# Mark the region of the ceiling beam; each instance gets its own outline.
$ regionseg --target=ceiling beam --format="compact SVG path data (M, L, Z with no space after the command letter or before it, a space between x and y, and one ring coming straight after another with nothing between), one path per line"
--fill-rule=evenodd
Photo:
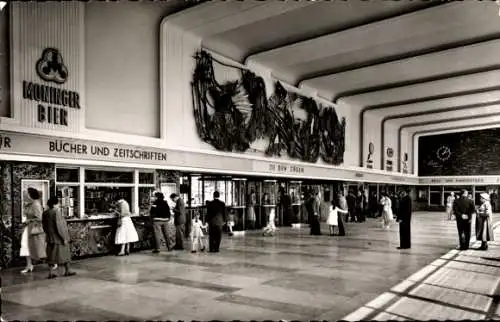
M366 18L358 22L344 26L334 30L329 30L326 32L319 34L309 35L301 39L281 43L276 45L264 47L249 52L243 59L242 63L246 65L251 57L252 56L283 47L295 45L313 39L343 32L352 29L368 25L390 19L410 14L450 3L447 1L422 1L422 4L415 7L401 9L397 12L388 14L381 15L377 17L372 17Z
M345 91L337 94L333 97L332 102L337 103L340 98L370 93L378 91L387 90L399 87L415 85L436 81L465 76L472 74L482 73L489 72L495 70L500 69L500 64L495 64L495 65L470 69L462 71L445 73L440 75L433 76L410 80L395 82L387 84L379 85L363 88Z
M463 126L456 126L443 129L425 130L413 132L412 135L411 139L412 145L412 149L414 152L415 139L417 135L427 134L431 134L445 130L448 131L453 131L457 132L461 130L479 131L483 129L471 129L470 125L465 125ZM478 125L473 126L475 127L482 127L495 128L500 127L500 122L496 121L498 122L489 122ZM414 153L411 153L412 174L415 174L415 170L414 163L415 158ZM452 133L454 132L449 132Z
M303 82L309 80L346 72L354 71L360 69L407 59L437 53L444 51L451 50L500 39L500 33L492 33L494 34L485 35L469 39L442 44L435 46L420 49L390 56L378 58L362 62L354 63L349 65L341 66L330 69L323 70L319 72L310 73L303 76L297 81L297 88ZM349 91L342 93L336 94L332 101L335 101L343 97L350 96Z
M500 104L500 100L489 102L470 104L466 105L454 106L443 108L436 109L429 111L425 111L394 115L389 116L385 116L382 120L381 125L381 161L381 169L384 170L385 168L385 155L384 151L385 141L385 123L391 120L405 118L415 117L427 115L465 110L474 108L492 106Z
M422 126L450 122L463 121L475 119L479 119L489 117L500 116L500 112L493 113L483 114L471 116L464 116L453 118L442 120L438 120L423 122L410 123L402 125L398 127L398 138L397 136L398 145L397 143L398 149L397 161L398 163L398 172L402 171L401 170L401 162L399 161L401 153L401 138L402 132L405 128ZM413 156L412 161L413 163Z
M462 96L475 94L479 94L495 90L500 90L500 86L494 86L485 88L442 94L414 99L399 101L388 103L366 106L360 109L360 131L359 133L360 145L359 166L362 167L364 158L364 123L365 113L374 110L396 107L402 105L422 103L429 102L434 100L445 99L454 97L458 96Z

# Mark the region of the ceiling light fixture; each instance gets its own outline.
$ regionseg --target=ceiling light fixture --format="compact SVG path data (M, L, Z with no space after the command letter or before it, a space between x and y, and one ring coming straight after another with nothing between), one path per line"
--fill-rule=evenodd
M5 1L0 1L0 11L4 10L3 9L7 4L7 2Z

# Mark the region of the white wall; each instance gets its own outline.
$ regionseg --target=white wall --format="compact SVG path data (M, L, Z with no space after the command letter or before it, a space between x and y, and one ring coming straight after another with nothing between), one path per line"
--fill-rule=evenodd
M392 160L393 166L393 172L398 172L398 165L400 161L399 156L400 153L398 147L398 143L399 135L398 126L390 121L385 123L384 132L384 153L383 157L384 163L384 168L385 170L387 160ZM393 149L393 155L391 159L387 155L387 151L388 147Z
M412 135L413 134L408 131L404 129L403 129L401 133L401 150L399 155L400 155L401 172L403 172L403 167L404 153L408 153L407 170L410 175L411 174L413 169L413 165L411 161L412 160L411 158L413 154Z
M173 10L172 5L160 4L152 2L126 2L114 3L90 2L85 5L85 51L87 102L86 124L87 128L111 131L153 137L160 137L159 71L159 62L158 58L159 48L159 28L162 18Z
M369 146L370 142L373 143L375 149L372 155L373 165L374 169L382 169L381 157L382 149L382 139L381 141L382 134L381 129L382 116L370 111L365 113L363 120L364 124L363 131L364 140L363 138L363 164L366 168L366 164L369 152ZM359 128L357 129L358 133L359 133Z
M193 56L201 47L201 39L184 31L173 24L167 19L161 30L163 43L161 58L163 62L161 82L163 94L162 105L166 112L166 118L164 126L167 134L166 138L167 146L173 148L187 150L202 150L215 152L214 148L208 144L201 141L197 133L193 112L191 87L192 75L195 65L195 60ZM344 155L344 165L351 166L358 166L359 150L359 140L358 131L359 115L347 106L338 104L335 108L339 118L346 117L346 151ZM241 77L239 69L226 67L214 62L214 70L218 83L237 80ZM268 98L274 93L274 84L276 80L270 77L269 71L253 65L251 69L265 80ZM256 157L265 157L263 152L267 146L267 141L257 141L250 147L256 151L247 151L246 155L252 155ZM305 89L299 92L305 95L311 95L314 91ZM228 64L236 64L219 56L214 57ZM287 90L294 91L291 87L283 84ZM326 103L318 99L318 103ZM225 155L229 153L216 152ZM287 155L281 158L287 160Z

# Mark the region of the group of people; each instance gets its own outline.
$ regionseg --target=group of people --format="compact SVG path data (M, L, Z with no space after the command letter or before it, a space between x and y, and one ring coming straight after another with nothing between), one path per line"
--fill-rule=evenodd
M176 193L169 196L174 205L172 208L165 199L163 193L157 191L154 195L155 199L151 208L151 217L153 222L155 241L155 247L152 253L159 253L162 244L161 241L164 238L168 252L174 249L180 250L184 250L183 241L185 233L186 215L186 209L184 201ZM195 253L199 251L203 251L208 247L210 252L219 252L222 235L223 227L228 220L225 203L220 200L220 193L216 190L213 194L213 201L207 201L207 222L203 222L198 212L191 220L189 237L191 238L191 252ZM205 234L208 232L209 237L208 246L205 240Z
M359 189L357 198L352 190L349 192L348 197L344 197L343 193L339 192L336 197L331 200L326 221L329 227L330 236L334 236L337 227L339 236L345 236L345 223L350 217L352 222L361 222L365 221L366 204L366 199L363 191ZM398 204L397 214L397 220L400 226L400 245L399 249L407 249L411 248L411 226L412 202L407 189L402 189L397 197ZM321 201L318 192L313 192L306 201L305 206L308 216L311 235L321 235L320 222L321 221L320 210ZM394 220L393 205L392 201L388 194L383 192L379 203L383 220L382 223L384 228L388 229Z
M27 190L28 201L24 211L26 218L21 239L20 257L21 256L26 258L26 267L20 272L24 274L34 271L33 261L37 260L46 259L49 266L49 274L48 278L54 278L59 276L59 272L60 265L64 267L63 276L72 276L76 273L70 270L71 252L69 246L70 238L66 222L59 208L57 197L53 196L49 198L47 204L48 208L44 210L42 205L40 193L37 189L30 187Z
M491 198L489 194L485 192L480 194L480 204L476 208L474 201L465 189L461 191L460 196L456 199L453 192L447 197L446 204L446 212L449 221L455 216L459 238L459 244L458 248L461 250L465 250L469 249L472 221L475 214L475 226L476 240L481 242L480 250L488 250L488 241L493 241L494 237L492 223L493 208L491 202L490 203Z

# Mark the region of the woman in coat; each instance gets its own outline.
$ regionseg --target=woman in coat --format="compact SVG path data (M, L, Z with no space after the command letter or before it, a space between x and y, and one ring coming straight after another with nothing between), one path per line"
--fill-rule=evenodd
M26 268L21 271L21 273L25 274L33 271L33 267L32 260L39 260L46 257L46 247L45 234L42 225L42 217L43 209L40 197L40 193L36 189L29 187L27 190L27 194L29 198L29 203L25 209L26 220L25 225L21 239L20 257L26 257Z
M49 198L47 205L50 208L44 212L42 217L43 227L47 235L47 261L50 267L48 279L58 277L56 273L58 266L64 266L65 269L64 276L74 276L76 273L70 271L71 252L69 244L70 240L67 224L58 206L58 198L54 196Z
M494 236L492 226L492 207L490 203L490 196L486 193L480 193L480 201L481 205L478 207L476 218L476 240L480 241L482 242L480 250L487 250L488 246L487 241L494 241Z

